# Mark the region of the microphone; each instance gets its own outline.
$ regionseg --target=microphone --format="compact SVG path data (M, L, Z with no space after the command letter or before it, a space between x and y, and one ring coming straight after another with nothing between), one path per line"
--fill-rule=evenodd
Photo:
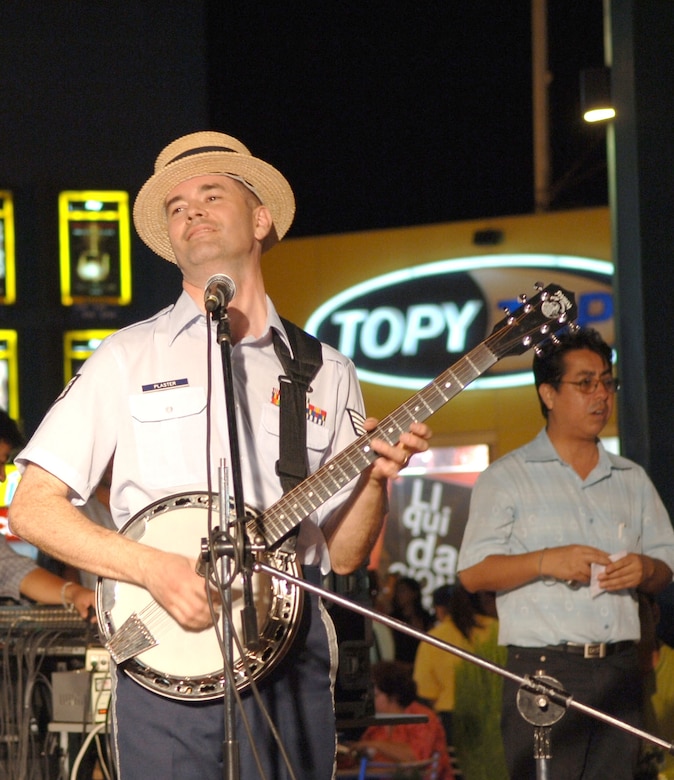
M222 274L214 274L207 282L204 292L204 299L205 307L207 312L213 312L220 308L226 308L236 293L236 286L233 280L229 276Z

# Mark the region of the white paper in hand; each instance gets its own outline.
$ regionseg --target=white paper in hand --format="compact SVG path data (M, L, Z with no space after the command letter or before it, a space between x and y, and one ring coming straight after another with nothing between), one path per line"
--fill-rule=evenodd
M593 599L594 598L604 592L604 588L602 588L598 581L598 576L604 572L606 567L603 565L592 563L591 568L590 594ZM609 557L613 563L628 554L627 551L625 550L609 555Z

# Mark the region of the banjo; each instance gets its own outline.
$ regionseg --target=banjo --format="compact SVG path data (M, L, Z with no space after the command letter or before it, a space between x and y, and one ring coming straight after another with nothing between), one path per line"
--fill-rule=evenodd
M362 434L341 452L262 512L246 507L245 534L251 540L263 539L263 551L258 554L271 569L300 578L301 568L293 551L285 551L280 543L305 518L368 467L377 457L369 444L375 436L395 445L413 421L425 421L501 358L521 354L545 340L575 319L577 311L574 294L556 285L547 286L498 323L488 337L385 418L371 431ZM220 642L215 626L201 631L185 631L141 586L100 577L96 589L96 612L104 645L124 672L146 688L171 699L201 701L223 697L227 679ZM258 573L253 577L259 641L235 653L233 673L238 691L270 672L284 657L298 630L303 590L285 579ZM168 552L199 556L202 538L207 536L209 512L219 513L219 497L203 491L173 495L152 504L130 519L119 532L134 540ZM244 598L240 577L230 582L232 615L238 615ZM242 627L235 617L233 632L242 637ZM231 502L226 512L233 521Z

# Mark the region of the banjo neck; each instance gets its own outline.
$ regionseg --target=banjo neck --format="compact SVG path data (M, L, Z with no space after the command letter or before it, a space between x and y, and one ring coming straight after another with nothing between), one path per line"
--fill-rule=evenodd
M504 356L524 353L573 320L576 314L574 294L556 285L550 285L497 324L489 337L469 352L381 421L374 430L362 434L335 457L286 494L264 512L261 519L267 544L271 550L292 531L298 524L373 463L377 456L371 446L373 438L380 438L393 446L398 442L401 434L409 429L411 423L425 421L473 381Z

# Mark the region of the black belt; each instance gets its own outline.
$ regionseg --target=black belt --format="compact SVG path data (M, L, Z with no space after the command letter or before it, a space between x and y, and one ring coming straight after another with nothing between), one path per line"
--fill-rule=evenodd
M635 641L630 640L611 643L565 643L557 645L550 645L543 648L546 651L553 651L576 655L581 655L587 659L601 659L614 654L622 652L635 647Z

